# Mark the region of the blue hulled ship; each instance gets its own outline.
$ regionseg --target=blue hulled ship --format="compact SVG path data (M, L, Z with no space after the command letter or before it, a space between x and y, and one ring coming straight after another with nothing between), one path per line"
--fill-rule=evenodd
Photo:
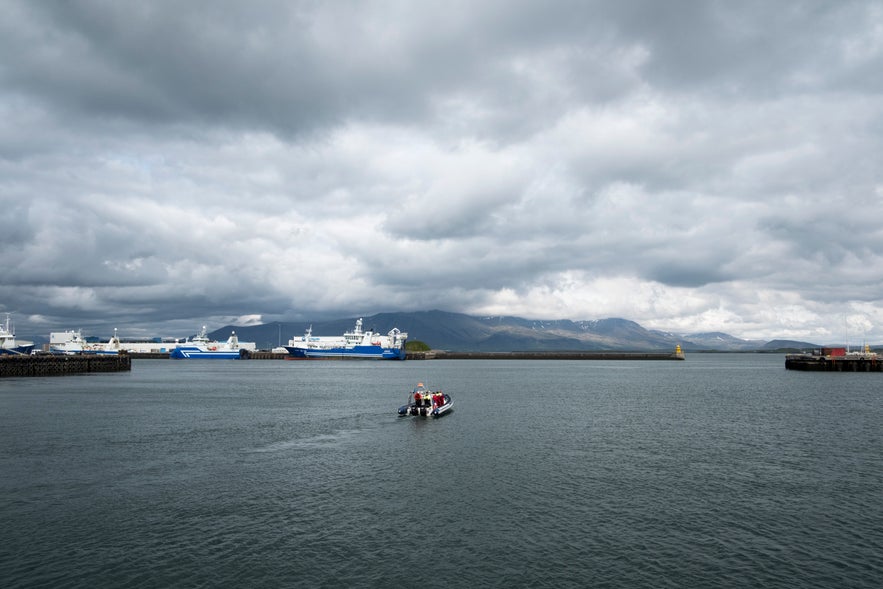
M384 336L371 330L362 331L362 318L358 318L354 330L346 332L341 336L312 336L312 327L308 328L303 336L291 339L286 349L291 357L301 359L360 359L405 360L405 345L408 334L394 328Z
M16 341L14 332L14 328L11 327L10 314L7 313L6 317L5 326L0 323L0 355L29 355L34 348L34 343L27 341Z

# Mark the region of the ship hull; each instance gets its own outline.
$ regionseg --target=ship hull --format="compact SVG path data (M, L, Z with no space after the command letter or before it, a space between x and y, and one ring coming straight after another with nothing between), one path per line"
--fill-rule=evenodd
M3 347L0 347L0 355L28 355L32 352L34 348L33 344L29 345L20 345L7 348Z
M116 355L120 354L118 350L83 349L81 349L54 347L50 347L50 353L58 355L100 355L105 356Z
M198 346L177 346L170 354L170 358L177 359L199 359L222 360L228 360L239 359L241 356L240 350L217 350L203 349Z

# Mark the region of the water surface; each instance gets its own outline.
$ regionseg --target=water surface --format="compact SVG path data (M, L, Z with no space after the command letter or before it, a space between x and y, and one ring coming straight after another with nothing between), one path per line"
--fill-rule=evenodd
M782 355L693 355L686 362L507 360L376 362L196 361L135 360L131 373L0 380L0 520L5 526L0 551L0 582L5 587L392 587L883 587L883 416L881 375L785 372ZM438 420L396 416L396 411L418 380L453 395L455 411Z

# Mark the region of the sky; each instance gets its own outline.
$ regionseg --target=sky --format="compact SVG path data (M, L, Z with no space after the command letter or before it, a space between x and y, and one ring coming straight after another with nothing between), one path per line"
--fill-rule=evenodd
M218 327L438 309L473 315L582 320L624 317L649 328L682 333L721 331L741 338L883 343L883 5L875 1L429 1L162 0L149 2L0 0L0 313L10 313L19 335L78 329L97 336L180 336Z

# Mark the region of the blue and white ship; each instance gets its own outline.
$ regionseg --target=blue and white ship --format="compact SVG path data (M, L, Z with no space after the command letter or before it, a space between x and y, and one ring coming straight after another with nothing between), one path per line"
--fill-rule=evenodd
M211 341L206 334L206 329L204 325L201 332L191 340L180 343L171 351L170 358L177 359L237 359L248 356L249 351L255 350L255 343L239 342L234 330L226 342Z
M16 341L14 331L14 327L11 327L10 318L10 314L7 312L5 326L0 323L0 355L29 355L34 348L34 344L29 341Z
M341 336L312 336L312 326L308 328L303 336L291 339L285 348L291 357L301 359L360 359L405 360L405 345L408 335L395 327L384 336L371 330L362 331L362 319L358 318L353 331L346 332Z

